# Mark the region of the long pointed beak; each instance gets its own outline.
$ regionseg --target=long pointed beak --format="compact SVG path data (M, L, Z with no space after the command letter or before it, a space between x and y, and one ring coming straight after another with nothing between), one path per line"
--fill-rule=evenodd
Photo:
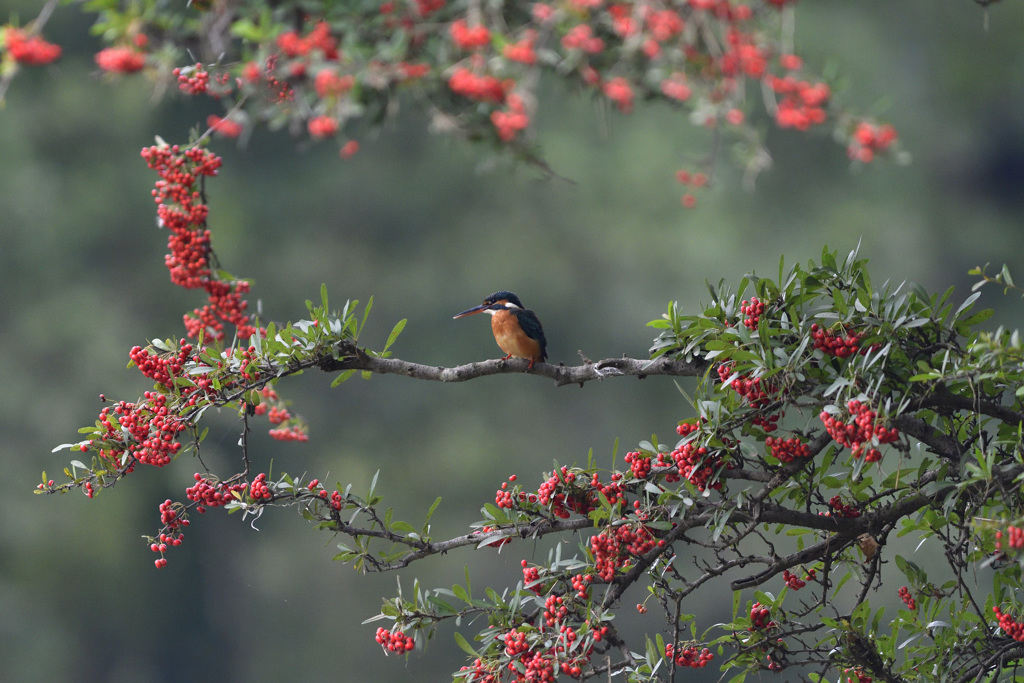
M466 310L452 317L456 319L463 317L479 313L487 309L489 306L482 304Z

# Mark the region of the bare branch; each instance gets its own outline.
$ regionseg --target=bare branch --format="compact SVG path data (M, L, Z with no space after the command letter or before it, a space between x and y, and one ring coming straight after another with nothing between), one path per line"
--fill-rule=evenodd
M525 359L491 360L450 367L425 365L394 358L382 358L370 355L360 349L350 346L342 351L346 354L340 358L326 357L315 363L324 372L336 372L349 370L368 371L379 374L399 374L417 379L447 382L461 382L489 375L520 373L537 375L554 380L557 386L576 384L582 386L585 382L620 376L634 376L641 379L650 375L684 376L695 377L703 375L710 363L703 361L678 361L664 356L657 359L612 358L576 366L566 366L561 364L535 363L532 370Z

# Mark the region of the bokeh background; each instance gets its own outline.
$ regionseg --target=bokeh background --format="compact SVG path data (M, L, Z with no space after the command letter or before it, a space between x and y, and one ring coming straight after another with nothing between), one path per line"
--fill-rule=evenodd
M989 261L1021 273L1024 220L1024 6L1007 0L984 11L968 0L879 3L820 0L800 4L797 14L796 46L812 67L835 63L846 80L843 102L893 122L914 163L851 169L843 149L825 134L768 133L775 164L749 192L726 159L714 188L699 195L699 209L682 210L673 171L693 164L705 136L667 107L641 106L627 117L551 85L538 123L548 162L565 180L548 180L532 168L488 164L489 152L426 133L427 121L411 107L379 133L368 134L357 157L341 162L333 145L300 145L280 134L257 133L243 151L223 142L213 148L226 158L220 177L209 184L214 245L226 269L252 280L265 319L297 320L325 282L335 304L376 296L365 342L378 348L397 319L409 318L395 355L423 363L450 365L498 356L485 320L450 318L500 287L514 290L544 321L554 362L645 352L653 335L644 325L676 298L694 308L706 297L705 280L735 282L747 271L775 273L781 254L790 262L817 257L825 243L846 253L860 241L876 282L912 280L938 291L954 285L963 299L973 283L966 270ZM19 75L0 114L0 292L3 304L0 433L4 488L0 501L0 680L155 681L206 680L444 681L464 660L446 628L439 639L407 660L384 657L372 639L377 623L362 625L397 585L452 586L470 563L475 586L515 584L520 559L544 559L546 546L463 552L419 562L399 574L361 576L332 560L336 542L287 510L254 521L213 513L197 520L159 572L141 536L157 530L159 501L181 498L197 467L184 459L161 471L145 468L97 498L33 496L41 471L58 480L69 454L49 452L96 418L100 394L132 400L149 387L135 369L125 370L128 349L150 338L181 335L181 314L201 301L170 285L163 260L167 235L156 228L149 192L154 181L138 154L157 135L178 142L213 109L211 103L156 99L142 78L107 83L95 73L87 20L73 7L61 7L46 32L66 49L60 63ZM670 379L620 380L559 389L535 377L500 376L450 386L382 376L329 389L331 377L312 373L278 387L311 422L311 442L299 445L254 439L258 468L308 474L363 490L380 469L378 488L398 517L418 525L435 496L444 499L433 521L438 536L462 533L510 473L532 487L553 463L585 462L589 449L604 464L653 432L672 442L675 422L690 412ZM226 414L214 421L203 459L216 470L234 472L237 423ZM985 303L1000 310L996 321L1015 326L1022 302L987 289ZM718 621L725 594L696 595L690 609ZM36 2L5 0L0 15L35 16Z

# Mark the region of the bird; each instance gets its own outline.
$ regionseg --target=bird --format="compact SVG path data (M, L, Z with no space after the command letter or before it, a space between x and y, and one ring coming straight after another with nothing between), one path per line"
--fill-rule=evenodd
M466 310L454 316L453 319L485 312L491 316L491 327L497 344L506 355L502 360L507 360L513 357L529 359L528 369L532 369L535 362L544 362L547 358L546 341L541 323L533 311L526 309L516 294L506 290L500 290L486 297L482 304Z

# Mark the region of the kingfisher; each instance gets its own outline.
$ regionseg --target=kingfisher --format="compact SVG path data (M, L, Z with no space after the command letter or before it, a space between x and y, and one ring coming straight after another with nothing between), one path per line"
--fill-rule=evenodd
M507 354L503 361L513 357L529 359L528 369L532 369L535 362L543 362L547 358L546 341L541 323L534 312L525 308L516 294L502 289L485 298L482 304L455 315L453 319L484 312L490 315L492 331L499 347Z

